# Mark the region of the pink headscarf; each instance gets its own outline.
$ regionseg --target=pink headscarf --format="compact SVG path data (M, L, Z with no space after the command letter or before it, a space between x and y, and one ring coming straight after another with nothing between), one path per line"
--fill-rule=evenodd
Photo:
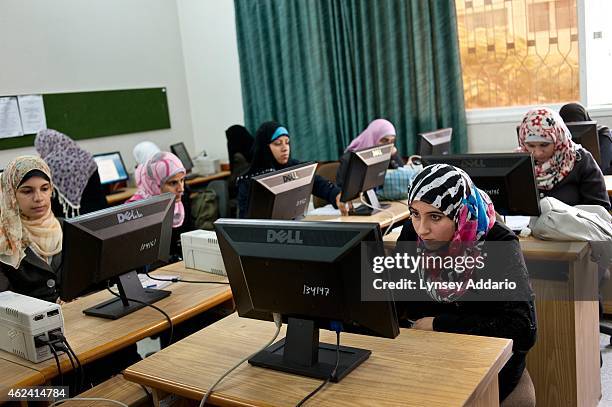
M180 159L173 154L168 152L159 152L149 159L145 164L141 165L136 169L137 191L127 202L130 202L144 199L161 194L161 188L168 179L180 173L187 173ZM185 212L182 201L176 201L175 205L173 223L174 228L181 226L184 220Z
M385 135L397 135L394 126L388 120L382 119L377 119L372 121L364 131L350 143L344 152L355 151L375 146Z

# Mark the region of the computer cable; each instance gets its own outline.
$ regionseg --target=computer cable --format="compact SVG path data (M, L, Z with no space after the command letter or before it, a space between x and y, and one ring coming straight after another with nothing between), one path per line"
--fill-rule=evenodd
M129 407L128 405L122 402L115 400L103 398L96 398L78 397L74 397L72 398L67 398L53 402L47 407L53 407L57 405L59 405L65 402L73 400L80 401L104 401L119 405L120 406L125 407Z
M56 349L55 348L52 344L47 342L47 344L49 347L55 359L56 363L56 364L60 378L60 385L62 386L64 385L64 381L63 374Z
M55 344L56 350L60 350L64 352L68 357L74 373L73 386L74 392L71 392L71 394L80 394L79 379L80 375L78 370L77 369L74 361L72 355L68 352L66 347L62 344L58 342L58 343Z
M280 333L282 325L282 316L278 313L272 313L273 317L276 327L276 331L272 339L268 341L265 345L256 351L241 360L228 370L222 375L219 378L208 390L200 402L199 407L203 407L205 405L208 398L216 386L227 376L233 371L249 359L255 356L255 355L269 347L276 339Z
M78 375L78 379L76 387L77 394L83 389L85 381L85 373L82 365L78 357L61 331L49 332L50 338L58 341L56 345L67 354L70 360L74 370ZM72 356L76 362L76 368L72 360Z
M369 204L364 200L363 195L360 195L360 200L362 204L374 210L378 210L383 211L391 215L391 222L383 234L383 237L387 235L392 228L395 222L395 215L390 210L380 207L375 207Z
M164 315L167 320L169 324L170 330L170 335L168 343L166 347L172 344L173 337L174 325L169 315L164 311L160 308L154 305L138 300L126 297L127 300L141 304L152 308L158 311ZM111 294L121 299L120 295L112 291L110 287L110 280L107 289Z
M331 326L335 330L337 339L336 348L336 361L335 366L329 377L325 380L314 390L301 400L295 407L300 407L308 400L312 397L328 384L332 378L335 378L339 364L340 356L340 334L342 330L342 324L333 320Z
M177 278L177 277L169 279L162 279L151 276L148 272L144 273L144 274L152 280L159 281L177 283L175 282L192 283L213 284L218 284L227 285L231 284L229 282L215 281L193 280L185 280Z

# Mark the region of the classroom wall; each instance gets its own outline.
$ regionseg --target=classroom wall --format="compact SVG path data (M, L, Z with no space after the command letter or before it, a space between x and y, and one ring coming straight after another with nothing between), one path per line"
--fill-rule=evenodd
M0 30L2 61L2 73L0 77L0 95L157 87L166 86L172 129L85 140L78 142L92 153L120 150L129 169L133 169L132 147L140 141L150 139L164 149L174 142L183 141L190 150L194 151L193 132L176 2L165 0L26 0L1 0L0 5ZM33 147L0 151L0 166L4 167L15 156L34 152Z
M233 0L177 0L186 75L190 102L195 148L192 155L204 150L214 158L221 158L223 162L227 161L225 130L233 124L243 124L243 114Z

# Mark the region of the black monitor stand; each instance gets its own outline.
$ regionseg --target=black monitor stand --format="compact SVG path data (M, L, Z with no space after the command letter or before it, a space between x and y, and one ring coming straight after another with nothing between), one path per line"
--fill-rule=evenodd
M363 204L359 207L350 211L348 215L355 216L369 216L381 212L381 209L385 209L391 206L388 204L382 204L379 202L374 189L370 189L365 192L365 200L368 204L377 209L373 209Z
M252 365L323 380L330 378L335 366L337 354L335 345L319 342L319 329L314 321L295 318L289 318L286 337L257 354L249 360ZM340 356L337 370L335 376L329 379L333 382L338 382L370 356L371 351L363 349L341 346L339 352Z
M117 286L119 290L120 298L116 297L84 310L83 313L87 315L109 319L118 319L146 306L138 302L128 301L128 298L140 301L147 304L151 304L170 295L171 291L143 288L135 270L118 276Z

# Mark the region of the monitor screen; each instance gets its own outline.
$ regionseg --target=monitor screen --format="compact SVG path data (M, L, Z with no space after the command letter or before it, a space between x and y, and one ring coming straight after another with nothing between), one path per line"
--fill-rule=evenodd
M183 164L186 171L190 171L193 167L193 163L187 150L183 142L175 144L170 146L171 152L179 158Z
M452 128L446 128L438 130L419 134L420 138L420 156L429 155L446 155L450 154L452 134Z
M569 130L572 135L572 139L575 143L580 144L593 155L593 157L598 164L601 164L601 158L598 133L597 128L597 121L584 121L582 122L567 122L566 124Z
M322 366L325 359L332 364L335 359L335 346L331 346L331 355L323 355L330 350L328 345L318 343L318 328L330 329L332 321L342 322L344 331L390 338L396 337L399 333L397 316L391 290L384 293L386 301L362 301L361 280L362 242L382 242L378 223L312 222L220 219L215 224L219 245L238 312L241 317L270 320L272 313L278 313L288 322L287 337L250 360L251 364L313 377L327 378L333 365L319 376L306 367L295 370L287 360L293 358L292 352L299 354L313 354L313 345L315 357L313 370ZM300 327L307 327L304 332ZM301 345L307 345L305 350Z
M291 220L303 216L308 206L313 186L317 163L305 163L274 172L254 177L251 188L248 218L255 219L272 219Z
M361 193L383 185L387 168L388 168L393 150L393 144L384 144L353 152L350 155L345 178L342 183L342 190L341 201L346 202L350 201L359 197Z
M144 290L134 270L160 260L167 261L169 254L175 198L174 194L168 193L133 202L65 220L63 226L63 267L60 291L60 297L65 300L71 300L90 289L96 284L116 278L119 290L124 297L135 299L149 303L167 296L169 292L158 290ZM83 311L87 314L115 319L142 307L144 305L131 302L129 306L124 306L118 298Z
M536 185L533 159L530 153L492 153L490 154L475 154L440 156L423 156L423 165L442 163L449 164L462 169L469 175L477 187L487 192L494 204L496 211L502 215L513 215L540 216L540 210L539 197Z
M120 153L118 152L111 152L113 153L97 154L93 156L93 157L97 165L101 184L105 185L128 180L128 175Z

